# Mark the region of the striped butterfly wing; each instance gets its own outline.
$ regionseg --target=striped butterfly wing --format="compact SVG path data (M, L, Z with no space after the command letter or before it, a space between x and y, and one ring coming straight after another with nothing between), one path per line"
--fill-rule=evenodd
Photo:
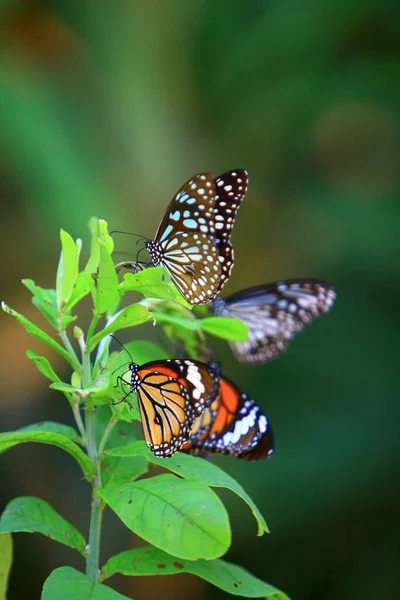
M139 368L138 373L140 383L136 390L143 428L146 442L156 456L167 457L175 453L188 439L195 420L213 401L218 393L219 381L219 375L210 367L197 361L185 360L166 360L148 363Z
M216 191L214 212L215 226L215 238L218 249L221 274L218 287L219 292L230 276L234 263L234 251L230 239L237 212L246 193L248 185L248 175L246 171L241 169L237 169L224 173L215 179L215 187Z
M212 308L216 313L228 315L241 320L246 324L249 332L247 342L230 342L232 350L239 361L249 364L261 364L266 363L284 353L293 337L315 318L329 311L335 301L336 293L332 286L322 281L311 279L291 280L275 282L236 293L225 299L225 307L223 307L220 298Z
M227 379L220 377L220 393L214 401L194 423L189 442L182 447L183 451L193 454L203 454L208 451L223 454L229 454L247 460L258 460L267 458L273 453L273 435L266 416L262 412L259 406L246 394L240 391L238 387Z
M158 229L155 239L148 241L146 245L151 255L153 266L163 265L169 272L173 281L187 301L192 304L206 303L215 297L219 285L221 268L218 259L218 248L214 239L215 232L214 223L215 185L213 177L207 173L200 173L186 182L173 198Z

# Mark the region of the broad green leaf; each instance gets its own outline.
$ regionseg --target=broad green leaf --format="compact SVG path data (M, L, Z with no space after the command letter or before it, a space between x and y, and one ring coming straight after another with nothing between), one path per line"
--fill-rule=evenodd
M169 474L164 474L125 485L117 485L96 490L97 494L109 505L129 529L152 544L176 556L190 560L217 558L226 552L231 542L231 535L229 521L224 505L212 490L198 481L184 480Z
M52 368L48 360L44 357L39 356L33 351L28 349L26 352L27 357L33 361L39 370L45 377L54 382L58 382L61 381L58 376Z
M45 289L37 286L33 280L29 279L22 279L22 284L33 294L32 302L34 305L43 315L54 328L58 329L57 320L58 314L56 292L54 289Z
M2 302L1 306L4 311L17 319L19 323L23 326L28 333L39 339L54 349L72 366L74 370L80 370L80 364L59 344L52 338L38 327L31 322L25 317L16 311L7 306L6 302Z
M42 432L46 432L59 434L67 437L73 441L82 444L82 440L74 428L66 425L50 421L43 421L23 427L15 431L15 433Z
M235 341L245 341L248 336L248 330L244 323L240 320L228 317L211 317L200 319L187 318L166 312L152 311L157 323L162 324L170 324L184 328L190 331L202 330L202 331L224 339Z
M248 330L245 324L240 320L228 317L207 317L209 318L200 319L200 325L203 331L223 339L234 341L243 342L247 340L248 336Z
M13 554L13 546L12 537L10 533L5 533L0 535L0 600L6 600L7 596L8 582L10 571L11 571Z
M121 421L118 421L109 434L105 448L110 448L122 446L138 439L138 435L137 428L130 423L126 423ZM107 405L103 405L98 408L96 415L96 439L98 446L103 436L106 428L109 424L112 414L110 407Z
M71 296L75 284L78 276L79 266L79 258L82 242L78 239L76 243L68 233L61 229L60 236L62 248L57 271L56 282L56 290L58 311L61 314L65 312L66 305Z
M104 585L95 582L82 573L70 567L61 567L54 570L46 580L42 591L41 600L129 600L129 598L118 593L112 589Z
M94 286L92 277L87 272L83 271L84 272L79 273L73 287L71 295L69 299L65 308L65 311L68 312L83 298L90 293L92 283Z
M187 302L173 282L167 270L163 266L151 267L137 273L125 273L124 278L119 287L120 292L123 294L130 291L136 291L148 298L156 298L174 301L190 309L193 308L191 304Z
M235 493L245 501L251 509L258 525L258 535L263 535L264 532L269 532L267 525L262 515L257 507L250 497L239 483L221 469L212 463L201 458L179 452L175 454L167 460L162 458L156 457L149 449L143 441L136 441L118 448L112 448L106 452L111 456L142 456L148 461L163 467L187 479L199 481L212 487L223 487L230 490Z
M97 284L94 301L96 314L101 315L109 310L119 302L118 279L111 256L104 242L99 242L100 256L99 271L97 279Z
M133 360L133 361L140 365L156 360L164 360L170 358L170 355L166 352L162 346L154 342L146 340L137 340L124 344L125 351L120 353L121 358L125 354L125 362L131 362L130 356Z
M136 326L152 319L152 315L147 308L140 304L136 303L131 305L120 311L106 327L93 336L90 342L89 350L91 350L106 336L114 332L124 328Z
M148 471L148 463L143 457L122 457L106 456L101 462L102 486L112 486L126 484L134 481Z
M41 533L52 539L75 549L84 556L86 555L85 548L86 542L82 535L69 523L63 518L45 501L34 497L18 497L9 502L0 518L0 533L11 532L18 532Z
M9 449L18 444L32 442L38 442L56 446L68 452L78 463L81 468L86 479L91 480L95 472L95 466L77 444L64 435L46 431L27 431L23 432L9 432L0 435L0 453L4 452Z
M125 575L167 575L183 573L188 573L198 576L230 594L247 598L265 598L269 600L289 600L288 596L274 587L260 580L242 568L221 559L213 560L207 560L189 561L172 556L161 550L153 547L147 546L123 552L111 558L104 566L102 570L102 580L118 573Z

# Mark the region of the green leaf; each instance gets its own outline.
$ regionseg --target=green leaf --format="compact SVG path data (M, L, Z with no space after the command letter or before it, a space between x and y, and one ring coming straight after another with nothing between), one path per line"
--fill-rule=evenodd
M84 556L86 555L85 548L86 542L82 535L69 523L63 518L45 501L34 497L18 497L9 502L0 518L0 533L11 532L18 532L41 533L52 539L68 546L78 551Z
M12 537L10 533L5 533L0 535L0 600L6 600L7 596L8 582L10 572L12 567L13 549Z
M245 324L240 320L228 317L209 317L200 320L200 325L203 331L223 339L234 341L243 342L247 340L248 336L248 330Z
M19 323L23 326L28 333L39 339L54 349L72 366L74 370L79 370L81 365L60 345L52 338L22 315L16 311L7 306L6 302L2 302L1 305L3 311L9 314L17 319Z
M218 557L225 553L229 547L231 540L229 520L224 505L212 490L198 481L183 480L170 474L164 474L125 485L108 487L96 490L97 494L109 505L129 529L154 545L176 556L193 560L201 558L210 559Z
M47 359L38 355L33 351L28 349L26 352L27 357L33 361L38 369L45 377L54 382L58 382L61 381L57 374L55 373Z
M84 452L80 449L78 445L65 436L60 434L46 431L26 431L24 432L9 432L0 435L0 453L4 452L9 449L18 444L32 442L38 442L56 446L68 452L78 463L81 468L86 479L91 480L95 472L95 466Z
M23 427L15 431L15 433L42 432L56 433L67 437L73 441L82 444L82 440L74 428L66 425L54 422L48 421L43 421Z
M118 282L118 277L110 254L104 242L99 242L100 256L99 271L97 281L97 287L94 300L96 314L100 315L106 312L116 305L119 301Z
M82 573L70 567L61 567L54 570L47 579L44 584L41 600L129 600L129 598L118 593L112 589L104 585L95 582Z
M112 486L126 484L134 481L147 472L148 468L148 463L143 457L119 457L107 456L101 461L102 486Z
M120 292L123 294L130 291L136 291L148 298L157 298L167 300L171 300L180 304L192 310L192 305L186 301L172 281L168 272L163 266L151 267L137 273L125 273L124 278L119 287Z
M109 398L109 389L110 381L108 372L104 372L98 376L91 386L84 388L79 387L63 382L54 382L49 387L67 394L75 394L84 399L90 397L93 399Z
M97 271L100 260L100 254L99 241L103 241L110 255L112 254L114 246L113 238L109 235L107 222L93 216L89 221L89 230L91 234L91 252L89 260L85 268L85 272L90 276Z
M131 305L117 313L112 320L107 326L92 337L88 350L92 350L100 341L102 339L109 334L124 328L136 326L152 319L152 316L144 305L137 303Z
M269 600L289 600L288 596L274 587L265 583L242 568L221 559L213 560L207 560L189 561L172 556L161 550L153 547L147 546L123 552L111 558L104 566L102 570L102 580L118 573L125 575L167 575L183 573L188 573L198 576L230 594L247 598L265 598Z
M79 257L82 244L81 240L77 240L76 245L72 238L68 233L61 229L60 236L62 248L56 276L56 290L58 311L61 314L65 312L66 305L71 296L75 284L78 276L79 266Z
M52 383L49 387L58 391L60 391L64 393L72 394L81 392L83 391L75 386L74 386L65 382L59 381L61 382L56 382Z
M58 314L56 292L54 289L45 289L37 286L33 280L29 279L22 279L22 284L33 294L32 302L34 305L43 315L54 328L58 329L57 320Z
M218 337L234 341L245 341L248 336L248 331L246 325L240 320L228 317L211 317L200 319L187 318L164 312L155 311L152 312L158 324L170 324L184 328L190 331L200 330Z
M230 490L235 493L245 501L251 509L258 525L258 535L263 535L264 532L269 532L267 525L262 515L257 507L250 497L239 483L221 469L212 463L201 458L179 452L175 454L167 460L155 456L149 449L143 441L136 441L124 446L108 450L107 453L111 456L142 456L148 461L163 467L187 479L196 480L212 487L222 487Z
M76 280L70 297L65 308L65 311L68 312L83 298L90 293L92 283L94 286L92 277L87 272L83 271L84 272L79 273Z

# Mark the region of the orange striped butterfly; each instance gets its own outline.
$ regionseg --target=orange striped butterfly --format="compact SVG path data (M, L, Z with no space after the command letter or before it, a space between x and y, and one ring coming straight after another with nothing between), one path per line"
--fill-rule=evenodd
M163 265L168 271L173 281L187 301L192 304L206 303L215 297L229 277L234 263L234 255L230 238L236 215L247 189L248 179L246 170L237 169L223 174L215 179L208 173L200 173L186 182L172 199L160 224L154 240L147 240L146 246L150 253L153 266Z
M336 298L336 293L332 286L325 282L315 279L280 281L250 288L233 294L226 299L218 298L211 303L211 310L215 315L233 317L243 321L249 330L248 339L244 342L229 342L233 352L239 361L249 364L261 364L266 363L282 354L287 348L291 339L309 323L316 318L329 310L333 305Z
M145 441L156 456L168 457L175 453L188 439L195 420L214 400L218 392L219 380L219 374L214 368L197 361L182 359L168 359L145 363L141 366L131 361L128 372L116 379L130 388L123 401L132 393L136 393L144 432Z
M209 407L204 410L202 414L195 422L191 433L189 442L183 445L182 450L187 453L196 454L203 454L209 452L232 455L250 461L254 461L267 458L273 453L273 434L266 416L259 407L247 394L243 392L233 383L224 377L220 377L220 386L218 395Z

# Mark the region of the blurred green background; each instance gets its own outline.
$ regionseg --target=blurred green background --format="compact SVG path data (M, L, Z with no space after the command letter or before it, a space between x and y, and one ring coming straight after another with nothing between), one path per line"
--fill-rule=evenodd
M28 276L44 287L52 287L58 258L60 226L88 244L87 221L92 214L107 219L111 228L153 235L169 199L188 177L203 170L216 174L237 167L249 170L250 186L233 234L237 262L225 293L280 278L314 276L334 283L339 297L333 311L297 337L284 357L261 368L237 366L225 344L216 344L225 372L264 407L275 431L276 452L269 462L249 464L225 457L216 461L243 484L263 511L272 533L259 539L250 513L240 501L225 493L235 538L227 557L287 592L293 600L398 599L399 470L398 348L400 285L399 273L400 85L400 8L397 0L302 0L219 0L133 1L9 0L1 2L0 108L1 296L13 307L45 326L19 281ZM36 495L45 499L86 534L88 526L89 489L70 457L49 446L33 445L13 449L1 461L0 509L15 495ZM44 420L72 422L63 395L47 390L47 383L24 354L27 346L43 354L43 347L4 314L0 323L1 431ZM65 563L84 568L72 551L40 536L17 534L9 600L39 596L42 583L52 569ZM226 595L192 576L112 579L109 584L135 600L158 596L164 600L223 599ZM103 559L138 542L108 512L103 537ZM133 250L134 239L118 237L117 250ZM59 372L64 368L57 356L47 355ZM145 326L132 334L149 335Z

